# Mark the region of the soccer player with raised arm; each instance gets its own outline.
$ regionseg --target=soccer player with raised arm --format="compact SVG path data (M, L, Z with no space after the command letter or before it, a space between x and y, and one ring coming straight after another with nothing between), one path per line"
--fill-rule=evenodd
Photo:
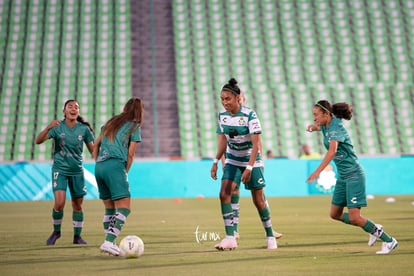
M54 204L52 212L52 220L54 230L46 242L47 245L54 245L57 239L61 238L61 228L64 212L64 208L66 200L66 191L69 186L73 211L72 217L74 233L73 244L86 244L87 242L81 237L84 221L84 215L82 207L83 199L86 194L86 190L83 167L83 144L85 143L91 155L94 147L94 137L92 127L80 115L80 108L77 100L69 100L65 102L63 110L64 116L64 120L54 120L44 129L39 134L36 138L36 144L40 144L51 138L54 141L52 175L52 185L54 197Z
M307 126L307 132L321 131L323 135L323 142L326 149L328 150L317 169L308 177L307 182L310 183L315 182L325 167L333 160L337 168L338 173L338 177L332 199L330 214L331 218L342 222L360 227L369 234L368 246L373 246L378 239L383 241L381 250L376 252L378 254L388 254L399 245L397 240L384 231L382 225L376 224L368 218L361 216L361 208L367 206L365 186L365 173L354 151L353 144L348 133L343 124L342 119L349 120L352 118L352 108L346 103L338 103L331 105L327 100L322 100L314 105L313 112L314 124ZM349 212L343 211L346 206Z

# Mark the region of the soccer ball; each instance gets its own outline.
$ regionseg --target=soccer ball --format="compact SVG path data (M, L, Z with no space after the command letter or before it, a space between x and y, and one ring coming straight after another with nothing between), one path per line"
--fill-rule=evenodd
M143 254L144 252L144 244L141 238L135 235L128 235L122 239L119 246L120 250L120 256L122 256L126 258L137 258Z

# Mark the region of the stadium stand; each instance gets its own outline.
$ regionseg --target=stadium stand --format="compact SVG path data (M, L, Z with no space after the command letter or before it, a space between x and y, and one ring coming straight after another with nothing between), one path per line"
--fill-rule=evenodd
M131 94L130 40L130 27L129 2L125 0L115 1L63 1L52 0L48 1L0 1L1 27L0 31L1 39L0 96L2 125L0 143L0 161L50 160L51 152L51 144L34 145L34 138L51 120L62 117L62 106L67 99L74 98L78 100L81 106L81 115L97 128L121 108Z
M312 119L312 104L322 98L333 102L344 101L351 103L355 111L353 120L348 124L357 152L368 155L413 154L414 66L414 1L355 0L351 1L249 0L173 0L169 1L97 0L73 1L8 0L0 2L0 116L1 122L0 161L50 160L50 144L34 145L34 136L54 118L60 118L62 105L67 98L78 98L83 116L97 129L112 115L119 112L124 102L132 95L143 97L147 111L142 149L143 157L174 156L180 155L184 158L213 157L216 148L215 126L216 114L221 108L219 93L221 86L231 77L236 77L247 97L247 104L257 110L263 125L264 148L273 150L277 156L297 157L300 143L307 143L315 150L323 151L319 136L306 134L304 128Z
M363 0L347 1L303 1L285 0L279 1L265 0L261 1L173 0L175 44L176 52L185 54L176 56L177 80L177 92L180 98L186 90L186 105L180 100L178 109L198 110L194 123L200 129L200 122L204 123L212 116L199 109L200 82L214 94L218 94L221 86L231 77L237 77L248 98L248 104L256 109L264 126L264 148L273 150L278 156L297 157L299 145L306 142L316 149L322 150L320 138L304 134L305 125L312 121L312 104L320 99L327 99L333 102L345 101L351 104L355 111L353 121L346 122L358 153L369 155L410 154L414 152L412 139L414 101L413 88L413 52L412 48L414 5L412 0L396 1ZM195 140L182 153L185 157L210 154L208 142L201 137L198 144ZM199 62L199 53L203 53L203 64ZM221 107L220 103L216 101L216 113ZM187 124L180 116L180 125ZM204 97L213 101L215 96ZM204 81L211 78L209 85ZM209 24L205 24L205 20L210 20ZM183 90L182 83L186 84Z

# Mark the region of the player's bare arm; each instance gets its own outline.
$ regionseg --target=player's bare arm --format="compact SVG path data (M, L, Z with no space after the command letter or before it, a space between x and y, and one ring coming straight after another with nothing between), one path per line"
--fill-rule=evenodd
M317 180L320 174L323 170L333 159L334 158L337 151L338 145L338 141L332 140L329 145L329 147L328 151L324 157L322 161L316 170L308 177L307 182L310 183L311 183Z
M224 134L220 134L217 136L218 146L216 156L211 168L211 177L215 180L217 179L217 175L218 161L223 157L226 150L227 145L227 141L225 136Z

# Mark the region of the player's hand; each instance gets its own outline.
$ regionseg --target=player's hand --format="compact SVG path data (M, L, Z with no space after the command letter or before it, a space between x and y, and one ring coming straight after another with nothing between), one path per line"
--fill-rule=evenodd
M211 168L211 173L210 171L212 179L217 180L217 163L213 163L213 164Z
M243 183L248 183L250 181L251 177L251 172L253 171L245 169L242 175L242 178L241 179Z
M48 125L47 129L49 130L56 126L59 126L60 125L60 121L58 120L54 120Z
M319 176L319 173L315 172L314 172L308 177L306 182L309 184L315 183L317 180Z

